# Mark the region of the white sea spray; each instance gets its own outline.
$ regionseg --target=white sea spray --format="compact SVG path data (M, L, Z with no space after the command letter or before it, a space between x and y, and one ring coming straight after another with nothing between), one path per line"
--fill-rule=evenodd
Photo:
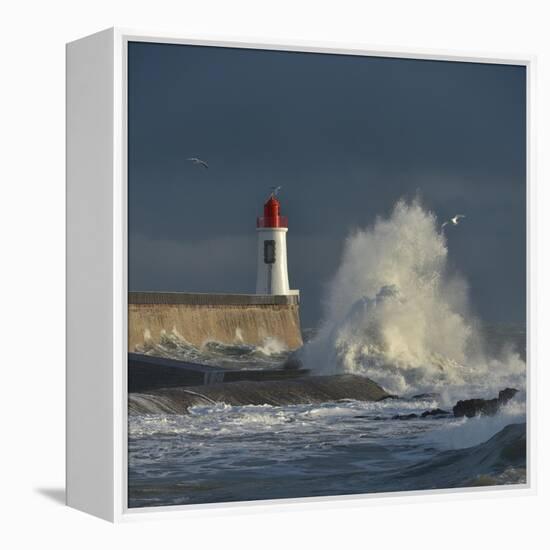
M512 349L495 357L487 356L477 321L471 312L466 281L460 274L450 272L446 239L434 214L425 209L417 199L410 202L402 200L396 204L389 218L378 218L372 226L353 232L346 241L340 266L329 286L326 298L324 320L317 336L305 345L301 353L304 364L314 372L327 374L343 372L369 376L390 392L401 394L438 391L448 403L459 397L489 396L505 386L524 387L525 363Z

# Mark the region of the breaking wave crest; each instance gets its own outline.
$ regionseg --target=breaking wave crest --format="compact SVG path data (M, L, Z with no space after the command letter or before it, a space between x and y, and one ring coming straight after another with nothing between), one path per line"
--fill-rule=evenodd
M199 347L190 343L174 329L170 332L163 332L159 342L149 342L136 350L141 353L185 361L211 365L244 369L269 368L279 366L287 358L289 351L287 346L274 337L267 337L257 346L237 341L231 345L213 340L206 341Z
M470 312L467 284L463 278L449 269L447 243L434 214L424 209L418 200L408 202L400 200L387 219L378 218L373 226L355 232L347 239L340 266L329 287L325 305L324 321L318 333L301 351L301 358L307 367L318 373L346 372L368 376L391 392L401 394L426 391L437 391L449 401L463 396L464 388L468 397L481 396L507 386L524 388L525 364L519 354L510 349L502 350L495 356L487 356L479 324Z

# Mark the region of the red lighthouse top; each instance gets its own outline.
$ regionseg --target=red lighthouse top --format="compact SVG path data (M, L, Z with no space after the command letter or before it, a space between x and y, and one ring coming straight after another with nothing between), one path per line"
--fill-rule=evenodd
M288 220L286 216L280 216L280 203L276 197L272 194L264 205L264 217L257 217L257 228L288 228Z

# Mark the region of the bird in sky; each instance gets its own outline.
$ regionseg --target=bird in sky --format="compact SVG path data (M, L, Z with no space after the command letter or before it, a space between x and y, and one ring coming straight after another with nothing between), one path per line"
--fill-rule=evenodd
M207 169L209 168L209 167L206 161L199 159L201 158L194 157L190 157L192 158L187 158L186 160L198 166L201 166Z
M450 223L455 226L459 225L461 219L467 217L464 215L460 214L456 214L454 217L449 220L445 221L441 226L441 230L442 229L447 225Z

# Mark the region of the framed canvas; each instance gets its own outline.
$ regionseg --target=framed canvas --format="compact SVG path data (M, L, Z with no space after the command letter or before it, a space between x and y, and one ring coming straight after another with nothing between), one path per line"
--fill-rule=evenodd
M111 28L67 44L67 505L112 521L215 508L329 500L451 498L459 494L529 494L535 486L532 439L533 405L531 232L533 194L531 137L533 59L435 52L370 50L358 45L255 43L158 35Z

